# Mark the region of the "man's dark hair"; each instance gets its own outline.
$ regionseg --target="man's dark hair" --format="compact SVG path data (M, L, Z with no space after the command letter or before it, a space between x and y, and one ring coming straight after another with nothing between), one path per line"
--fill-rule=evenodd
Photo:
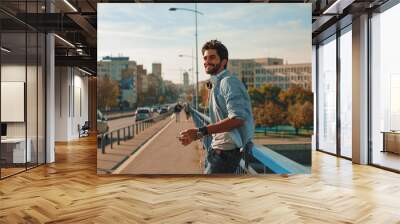
M207 50L212 49L216 50L219 57L220 57L221 61L224 59L228 60L228 51L227 49L220 41L216 40L210 40L203 45L202 49L202 53L204 56L204 52ZM224 67L226 69L227 67L227 63Z

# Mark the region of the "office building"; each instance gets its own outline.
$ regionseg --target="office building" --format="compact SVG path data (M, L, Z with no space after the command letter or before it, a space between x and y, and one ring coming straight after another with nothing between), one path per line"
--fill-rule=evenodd
M157 85L160 89L160 94L165 94L165 86L164 81L162 77L162 64L160 63L152 63L152 74L156 77L152 80L157 80L158 84ZM154 84L154 81L153 82Z
M101 75L110 75L113 80L121 80L122 74L122 70L127 69L136 69L136 63L135 61L131 61L130 62L129 57L118 56L120 57L104 56L98 63L98 74Z
M184 72L183 75L183 86L185 92L189 87L189 74L188 72Z
M227 69L234 75L238 77L248 88L258 88L267 83L271 83L283 89L288 89L292 85L298 85L304 88L311 90L311 63L293 64L283 64L284 59L274 58L256 58L252 59L229 59Z
M144 69L143 65L137 65L137 90L138 94L142 94L146 93L148 89L147 75L147 71L148 70Z
M137 101L137 66L135 61L129 60L129 57L117 56L119 57L105 56L97 64L99 78L106 75L110 76L112 80L119 82L120 86L120 94L121 98L119 103L119 107L128 109L129 108L133 109L136 105Z
M152 74L156 75L157 76L161 76L162 72L162 64L160 63L152 63Z
M300 86L305 89L311 90L311 82L312 78L311 73L311 63L304 63L302 64L295 64L273 65L259 66L255 67L252 73L255 76L251 78L247 78L246 84L250 87L260 88L263 84L270 83L279 87L284 90L288 89L292 85Z
M136 67L132 68L123 69L121 72L120 88L121 92L121 97L122 101L126 108L135 108L137 103L138 91L137 86L138 88L138 79L137 74Z

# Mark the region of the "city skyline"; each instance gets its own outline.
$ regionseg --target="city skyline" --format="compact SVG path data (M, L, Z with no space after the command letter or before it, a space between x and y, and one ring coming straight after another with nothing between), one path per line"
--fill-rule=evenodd
M152 70L152 64L155 63L160 63L158 62L154 62L148 67L150 68L145 67L142 63L139 63L139 62L135 60L130 58L129 56L125 56L125 55L120 54L118 55L107 55L103 57L97 61L98 63L101 62L110 61L111 58L116 58L120 57L129 58L130 63L131 61L136 63L136 66L143 66L142 68L146 70L146 75L154 74ZM164 79L164 81L170 81L174 83L175 84L184 84L179 82L175 82L172 80ZM182 70L182 75L183 77L183 73L187 72L185 71L187 70ZM113 75L111 74L107 74L111 77ZM186 71L189 72L190 75L190 71ZM192 82L191 85L193 84ZM97 66L99 66L98 64ZM162 66L162 63L161 64Z
M201 55L201 47L207 40L218 39L226 45L229 51L229 58L234 59L275 57L276 58L283 58L286 63L306 63L311 62L311 4L266 4L230 3L212 4L198 3L197 10L205 14L198 16L199 76L199 81L209 78L204 71ZM182 73L189 70L190 78L190 83L193 83L192 66L192 59L188 57L177 57L181 54L190 55L195 54L194 13L183 11L168 11L169 8L173 7L194 9L194 4L151 4L131 3L111 4L101 3L98 7L98 60L105 56L126 56L144 66L150 74L151 63L163 63L162 75L164 79L179 83L183 82Z

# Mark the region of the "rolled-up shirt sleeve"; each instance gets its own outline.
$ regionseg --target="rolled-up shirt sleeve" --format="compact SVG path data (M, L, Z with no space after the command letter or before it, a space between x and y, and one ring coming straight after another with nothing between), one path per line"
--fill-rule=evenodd
M226 105L229 119L230 118L238 118L244 120L246 119L245 101L246 99L243 90L242 84L239 80L234 77L228 77L221 80L221 82L220 89L221 87L221 92L225 100Z

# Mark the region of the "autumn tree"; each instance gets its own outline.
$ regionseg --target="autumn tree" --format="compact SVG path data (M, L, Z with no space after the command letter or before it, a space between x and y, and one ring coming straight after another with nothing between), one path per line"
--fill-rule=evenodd
M283 90L279 87L275 85L270 84L266 84L262 86L261 86L260 90L262 95L264 96L264 102L269 103L267 102L272 102L278 105L282 105L281 104L279 97L279 96L282 91Z
M194 99L193 95L194 97L194 92L193 88L189 88L185 90L185 98L186 102L192 103L193 97Z
M257 107L254 108L254 112L255 122L257 126L270 127L272 127L285 123L286 119L286 112L277 104L273 102L266 102L264 105Z
M201 104L203 107L207 107L208 105L208 95L209 91L206 85L207 84L203 84L202 86L201 84L199 96L201 100Z
M312 126L313 124L313 104L307 101L306 102L302 104L303 103L298 102L293 105L289 105L288 110L288 121L295 129L296 135L298 135L298 132L300 128Z
M282 103L284 103L285 107L289 107L289 105L294 105L295 103L299 103L303 104L307 101L312 103L313 101L313 93L309 90L307 90L302 87L298 85L291 85L286 91L282 91L279 95L279 98Z
M186 95L186 101L188 102L192 102L193 96L191 95Z
M109 110L110 108L118 106L118 98L120 91L119 87L119 83L116 81L111 79L109 75L98 76L97 89L97 98L98 108L101 110Z
M255 88L249 88L248 91L249 96L251 100L252 106L255 107L256 107L260 105L264 104L265 100L265 96L263 94L260 90L261 89Z
M297 135L299 128L313 125L313 93L309 90L297 85L293 85L286 90L283 90L277 86L269 83L257 88L249 88L248 92L251 99L256 126L273 127L279 125L291 124L296 130Z
M165 102L165 97L164 96L160 96L158 102L160 104L164 104Z

